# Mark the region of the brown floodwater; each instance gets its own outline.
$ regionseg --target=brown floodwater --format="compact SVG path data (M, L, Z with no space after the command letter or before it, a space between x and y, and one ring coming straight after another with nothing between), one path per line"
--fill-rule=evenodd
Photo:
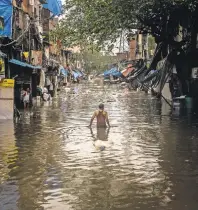
M18 122L6 121L0 121L0 210L105 210L187 210L196 210L198 206L198 138L197 120L187 117L170 116L168 106L164 105L153 97L142 92L131 92L119 86L99 86L86 84L74 86L69 90L62 90L58 97L51 102L39 105L31 112L24 112L22 118ZM91 130L87 127L91 116L100 102L105 102L105 107L108 112L112 127L106 130L102 129L97 130L94 124Z

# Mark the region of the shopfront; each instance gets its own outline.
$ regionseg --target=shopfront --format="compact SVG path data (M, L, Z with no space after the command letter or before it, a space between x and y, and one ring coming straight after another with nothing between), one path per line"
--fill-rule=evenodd
M10 70L11 78L15 78L14 98L15 104L17 108L21 108L23 107L22 94L21 94L23 90L25 90L29 89L30 90L31 98L32 98L36 97L37 91L37 85L39 85L40 79L40 75L41 67L39 66L33 66L29 64L13 59L11 60L10 61Z

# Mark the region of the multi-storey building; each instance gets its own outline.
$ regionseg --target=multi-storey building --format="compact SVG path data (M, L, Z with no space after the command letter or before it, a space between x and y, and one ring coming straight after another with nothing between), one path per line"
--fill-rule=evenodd
M54 28L57 23L57 16L61 14L61 6L59 0L47 0L47 4L45 0L2 0L0 3L0 73L1 77L10 78L15 78L14 99L16 105L20 107L21 101L21 90L29 88L31 89L32 97L35 97L37 92L37 87L40 83L40 75L43 75L43 71L47 71L50 66L53 70L54 64L49 61L53 54L50 50L56 48L57 43L50 43L49 38L49 34L51 29L51 21ZM60 58L61 48L56 54L56 64L60 64L60 60L57 59Z

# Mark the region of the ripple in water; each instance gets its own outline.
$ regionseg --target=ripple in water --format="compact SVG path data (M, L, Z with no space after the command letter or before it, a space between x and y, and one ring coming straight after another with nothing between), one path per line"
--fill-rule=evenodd
M198 150L196 122L189 127L184 119L172 120L161 107L160 102L143 93L131 92L121 89L116 86L104 87L89 85L80 85L74 90L63 90L58 98L51 103L47 103L36 109L34 119L30 113L15 125L11 122L0 122L0 210L50 209L59 210L115 210L119 209L126 210L138 209L143 210L174 210L197 209L198 173ZM87 127L91 116L100 102L104 102L109 113L112 126L109 130L97 130L94 125L91 130Z

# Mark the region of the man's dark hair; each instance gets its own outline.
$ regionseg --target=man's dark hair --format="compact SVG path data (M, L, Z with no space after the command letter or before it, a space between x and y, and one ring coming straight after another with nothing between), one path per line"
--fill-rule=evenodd
M104 109L104 104L100 104L99 107L99 109Z

